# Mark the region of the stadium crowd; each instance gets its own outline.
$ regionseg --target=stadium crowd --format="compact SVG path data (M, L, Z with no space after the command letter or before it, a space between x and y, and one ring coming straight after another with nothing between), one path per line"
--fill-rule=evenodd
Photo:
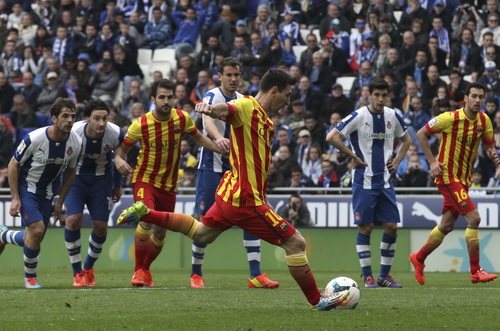
M368 85L375 76L385 79L392 87L388 106L396 109L404 119L414 143L393 177L397 185L407 187L433 187L428 165L418 143L415 133L432 118L442 112L457 109L463 105L464 91L468 81L482 83L487 89L484 110L494 124L496 145L500 150L500 7L497 0L352 0L275 1L271 0L168 1L164 0L52 0L22 1L0 0L0 170L0 187L8 187L7 167L14 148L29 131L51 123L49 109L57 97L71 98L77 105L79 119L85 103L94 98L102 99L112 108L111 121L125 129L137 118L153 108L146 83L168 77L175 82L175 106L189 112L200 127L202 118L194 111L194 105L201 102L206 92L217 85L218 64L226 56L236 57L242 65L243 76L238 92L253 95L257 93L261 77L272 66L288 71L299 82L294 88L290 104L274 117L276 136L272 151L273 162L269 176L269 187L350 187L352 160L325 143L326 134L353 110L368 105ZM187 137L181 144L181 187L195 187L198 146ZM479 186L500 187L500 174L482 150L476 160L472 188ZM173 49L175 56L173 70L161 69L149 71L148 66L140 66L138 58L142 51L164 49ZM439 136L430 142L434 152L438 152L439 140ZM136 150L128 155L130 164L135 165Z

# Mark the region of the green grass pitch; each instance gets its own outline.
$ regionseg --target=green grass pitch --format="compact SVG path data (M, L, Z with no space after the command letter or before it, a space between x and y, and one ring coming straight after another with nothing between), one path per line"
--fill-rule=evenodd
M97 268L95 272L97 287L77 289L71 287L72 279L67 270L40 270L39 281L43 288L36 290L23 289L23 271L17 267L0 269L0 330L339 330L350 329L385 330L500 330L500 281L473 286L466 273L427 273L427 285L421 286L416 283L411 272L394 274L395 279L404 285L403 289L361 289L361 302L355 310L312 311L298 287L286 270L268 272L272 278L281 282L280 288L274 290L252 289L247 287L247 271L237 271L205 270L206 289L190 289L188 271L152 271L156 287L151 289L137 289L130 286L131 271ZM314 272L319 286L325 286L330 279L339 276L351 277L362 285L359 275L351 272L322 272Z

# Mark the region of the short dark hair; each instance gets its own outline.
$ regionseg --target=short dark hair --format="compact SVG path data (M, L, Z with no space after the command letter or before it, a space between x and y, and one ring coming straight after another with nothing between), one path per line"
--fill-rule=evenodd
M390 87L388 83L382 78L375 78L370 82L369 87L369 92L372 93L373 93L373 91L377 89L380 90L385 90L389 91L390 89Z
M475 82L471 83L469 83L466 88L464 92L464 95L469 96L470 93L473 88L479 89L483 90L484 93L486 93L486 89L485 86L479 83Z
M238 59L234 57L224 57L226 58L222 59L219 65L219 70L222 75L224 72L224 68L227 67L231 67L236 68L241 70L241 65Z
M191 174L195 175L197 171L195 167L188 167L190 166L184 168L184 174Z
M301 203L302 201L302 197L297 193L292 193L289 198L289 200L290 202L292 198L296 198L300 199Z
M291 173L298 172L303 173L302 167L299 165L295 165L291 167L290 172Z
M63 108L68 108L76 112L75 105L75 104L72 99L58 97L52 105L50 111L51 116L53 116L58 117L61 113Z
M313 112L309 111L306 111L304 116L304 120L311 119L315 119L316 121L316 117Z
M488 97L485 102L486 103L493 103L497 106L495 107L498 107L498 99L496 97L492 96L490 97Z
M84 117L89 117L91 116L93 111L100 110L105 110L109 116L110 111L109 106L103 100L99 99L91 99L86 105L83 112Z
M157 98L156 97L158 88L163 88L169 90L175 91L175 84L171 81L167 79L162 79L158 81L153 83L151 86L151 97Z
M260 91L264 93L270 91L272 87L276 86L280 92L284 90L288 85L294 85L298 82L296 79L291 77L289 73L285 72L284 70L272 68L267 71L262 78L260 85Z

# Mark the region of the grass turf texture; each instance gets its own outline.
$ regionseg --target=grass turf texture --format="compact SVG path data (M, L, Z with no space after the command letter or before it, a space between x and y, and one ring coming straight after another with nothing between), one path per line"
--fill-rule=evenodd
M427 273L427 284L423 286L417 285L412 273L398 273L395 278L404 285L404 289L364 289L358 274L338 272L315 272L319 286L325 286L330 279L341 275L356 279L361 287L361 300L359 306L354 310L312 311L291 276L285 271L270 271L271 279L281 281L281 288L273 290L249 289L246 282L248 276L246 271L235 271L205 270L206 289L190 289L187 271L152 271L156 287L151 289L132 288L129 282L132 274L130 270L111 270L95 269L97 287L77 289L71 287L72 279L67 270L44 270L39 275L39 281L43 288L38 290L24 290L22 274L18 268L10 270L4 268L0 272L0 330L116 330L120 329L143 330L159 329L164 330L319 330L346 329L394 330L463 329L499 330L498 309L500 302L500 281L473 285L466 273Z

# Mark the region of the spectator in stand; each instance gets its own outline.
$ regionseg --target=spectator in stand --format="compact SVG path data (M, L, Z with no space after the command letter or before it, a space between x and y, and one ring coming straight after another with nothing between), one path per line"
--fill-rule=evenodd
M414 143L418 143L416 132L421 128L431 119L428 110L423 108L424 106L420 97L414 96L411 100L411 107L409 111L403 115L403 119L405 124L407 125L407 129Z
M312 33L311 33L306 36L306 41L307 49L301 53L299 64L300 68L302 72L308 72L308 70L311 70L314 64L313 61L313 54L318 51L320 50L320 49L316 35Z
M475 60L472 56L479 55L479 47L476 43L473 38L473 33L469 28L464 28L460 35L460 42L456 42L452 44L450 55L450 67L455 70L457 70L463 75L468 75L472 73L473 65Z
M188 54L194 51L197 39L201 31L202 26L205 20L206 11L203 11L198 14L193 7L189 7L184 11L173 11L171 14L172 19L175 23L178 29L173 40L173 44L168 46L168 48L176 50L176 58L179 59L184 55Z
M377 52L376 58L373 61L373 69L374 73L379 74L380 74L382 66L388 61L387 57L391 46L391 38L389 35L385 34L381 35L378 39L379 48Z
M305 164L302 169L305 176L309 177L311 179L315 186L317 186L319 177L322 171L321 168L321 161L322 150L320 145L314 144L309 148L307 155ZM293 172L292 175L293 178Z
M304 174L301 167L296 165L296 166L292 167L291 172L291 176L289 182L287 182L285 186L293 188L306 187L314 187L316 186L314 182L309 177ZM293 192L291 193L296 192L300 194L308 194L306 191L291 191ZM313 194L315 193L313 192L309 192L309 194Z
M140 79L135 78L130 81L128 89L124 93L122 97L121 107L119 113L122 116L126 118L129 117L133 107L135 104L139 103L145 106L148 104L149 99L147 95L141 90L142 83Z
M179 170L178 174L179 178L182 178L184 174L184 169L188 168L189 167L195 169L197 168L198 162L197 158L193 155L191 154L190 149L191 151L191 146L189 140L186 138L182 138L180 144L180 159Z
M452 34L452 39L455 40L459 39L459 35L464 28L471 28L471 23L475 24L474 25L475 29L471 29L474 33L474 39L478 44L481 37L481 31L485 26L486 20L482 20L476 8L468 2L464 2L464 3L458 6L453 15L451 24Z
M295 151L297 144L294 140L293 138L289 127L285 125L278 127L275 128L276 134L276 138L271 147L271 153L273 156L273 160L277 160L279 155L279 147L283 145L285 145L289 146L290 151Z
M174 103L174 107L180 109L182 109L182 105L188 100L189 100L186 85L179 83L178 83L175 88L174 94L175 96Z
M320 51L323 57L325 64L331 68L332 72L332 80L335 81L339 77L350 72L347 57L342 50L337 47L331 42L329 38L325 37L321 39L321 47Z
M0 71L0 113L3 114L9 113L13 103L13 98L15 94L15 90L14 89L9 83L7 77L4 72Z
M334 84L331 89L331 96L325 98L322 105L321 110L319 117L320 121L325 121L330 119L332 113L337 113L340 115L341 119L351 113L354 109L354 102L350 98L343 94L343 89L342 85L338 84Z
M412 76L417 85L418 89L422 89L422 85L427 79L427 69L428 55L425 49L421 48L416 51L416 52L413 60L406 63L402 62L403 64L400 69L400 80L405 82L406 76Z
M144 34L144 42L141 47L151 49L164 48L172 44L173 40L173 30L171 25L167 18L159 7L153 7L153 19L146 24Z
M306 111L304 119L304 125L303 129L305 129L309 131L311 135L311 139L313 144L317 144L321 146L325 142L326 134L324 125L317 120L317 115L310 111Z
M10 118L14 127L18 130L29 127L34 128L40 127L42 123L40 123L34 111L30 108L25 99L23 95L18 94L13 97L13 106L10 112Z
M351 27L351 22L345 17L341 15L340 9L338 5L334 3L329 3L327 10L327 16L322 19L319 25L320 35L321 37L325 37L329 31L331 31L332 27L332 23L334 19L338 19L338 26L341 31L350 31ZM348 46L346 48L348 51Z
M428 37L428 33L423 26L423 21L418 18L414 18L412 22L410 31L414 33L413 34L415 39L415 44L418 46L425 46L427 43Z
M21 71L22 61L20 56L16 53L16 46L15 42L11 40L7 40L4 45L3 52L0 56L0 64L3 68L5 75L9 77L11 72L14 72L20 75Z
M484 62L491 60L495 61L498 67L500 65L500 57L497 55L500 54L500 47L494 44L492 32L485 32L482 37L482 47L481 45L474 54L471 54L473 62L472 63L471 74L473 82L477 80L484 70ZM488 50L491 46L493 49Z
M91 99L90 95L87 90L79 85L78 79L75 73L72 72L68 74L65 84L59 88L58 97L67 98L71 99L75 104L76 107L82 106Z
M98 7L98 6L93 3L93 0L80 0L79 4L77 7L77 13L85 18L85 22L87 22L95 25L98 26L100 19L100 11Z
M370 34L371 30L367 27L366 23L366 19L363 17L357 17L355 21L355 27L354 31L350 33L350 37L349 56L352 57L362 44L363 40L362 36L366 34Z
M440 113L437 108L438 108L438 102L440 101L444 101L449 105L453 105L454 110L456 108L456 104L451 98L449 93L448 88L445 84L444 86L440 86L437 88L436 97L433 98L431 106L431 116L433 117L438 115L434 115L435 113L439 114Z
M20 37L23 41L24 45L30 45L34 37L35 37L38 26L39 25L33 24L32 17L30 14L26 13L22 16L21 24L18 27L18 29Z
M435 36L430 36L428 43L428 48L429 52L428 53L429 57L428 61L428 65L436 65L441 75L445 75L448 74L448 66L446 63L448 55L447 53L438 47L439 39Z
M298 134L297 139L298 144L297 145L294 155L296 155L296 159L298 164L302 168L305 166L306 162L307 155L310 147L311 147L312 143L311 133L306 129L301 129Z
M68 31L66 27L61 26L57 28L56 37L53 37L52 54L58 61L60 65L64 64L67 57L73 55L75 51L75 46L74 41L72 37L68 36Z
M293 105L293 101L299 99L303 101L305 106L305 110L309 110L314 112L316 114L321 108L322 103L325 97L322 92L314 89L311 85L310 80L308 76L302 76L299 81L298 85L293 88L291 99Z
M89 61L85 55L87 54L80 54L78 58L75 73L77 76L80 85L87 90L88 93L91 93L93 88L90 84L90 79L92 78L93 74L91 70L89 68Z
M21 3L19 2L14 2L11 8L12 12L9 14L7 22L7 29L9 29L13 28L18 29L18 27L21 23L22 17L25 13L22 9Z
M35 36L30 42L29 44L33 47L35 51L36 57L41 57L42 53L42 49L44 45L46 45L50 43L51 36L46 27L42 25L39 25L37 29Z
M117 7L116 0L107 0L105 7L106 9L102 11L101 12L100 14L99 27L101 27L105 24L110 24L112 31L116 31L118 27L116 25L115 19L115 15L120 12L122 12Z
M408 4L406 10L404 10L399 23L399 29L403 32L411 30L411 24L414 19L417 18L421 19L423 22L423 27L427 27L428 23L428 13L425 9L421 7L421 4L419 0L407 0Z
M106 23L101 27L101 31L98 34L96 42L96 53L99 59L100 58L104 58L103 55L105 51L113 52L113 47L115 43L115 37L111 28L111 24Z
M380 42L379 38L384 35L388 35L390 38L390 47L397 48L401 48L401 37L399 32L397 28L393 24L394 18L390 15L383 15L380 19L379 26L378 30L373 32L374 38L376 42L376 46L380 48Z
M448 31L444 26L443 18L439 16L436 16L432 18L432 25L433 29L432 29L429 34L429 38L433 36L438 38L438 47L442 50L448 54L450 53L450 42L449 35Z
M138 44L134 36L130 32L130 24L125 22L119 23L119 30L115 37L115 42L122 46L126 52L131 54L136 62L138 55Z
M464 99L464 92L466 87L468 83L463 78L462 74L456 70L452 70L449 75L450 82L448 86L448 90L450 94L450 98L460 107L464 104L463 97Z
M392 73L394 76L399 70L399 66L400 68L401 63L399 60L399 51L395 48L390 48L387 52L386 59L382 65L378 67L378 68L377 72L379 77L383 77L388 73Z
M403 34L403 42L401 47L399 50L400 63L405 64L413 60L414 60L417 49L416 41L414 33L411 31L405 31Z
M231 29L229 23L225 20L220 18L219 14L219 10L215 1L205 0L200 0L193 5L198 13L206 12L204 21L202 25L201 34L201 43L205 44L208 39L211 35L221 36L225 44L229 46L232 40L232 36Z
M251 28L250 31L253 33L258 33L262 39L267 39L271 36L268 30L268 25L272 20L271 10L270 10L269 6L265 4L260 4L257 9L257 16L254 21L250 24Z
M208 90L212 88L211 86L212 84L212 78L210 78L209 73L207 70L201 70L200 72L199 70L197 81L196 79L196 84L192 90L189 99L195 104L201 103L203 99L204 96Z
M324 62L323 56L320 51L316 51L313 55L312 60L313 60L313 64L311 68L305 71L305 73L309 78L311 84L319 89L322 93L328 94L333 81L333 75L330 67Z
M321 166L322 172L318 179L318 183L317 186L323 188L340 187L340 182L339 178L334 170L333 163L326 159L321 162ZM327 194L335 194L335 191L328 191L321 191L318 193Z
M135 79L143 79L144 75L140 67L134 54L127 50L119 44L115 44L113 48L113 57L115 62L114 66L115 70L119 73L120 79L123 83L123 90L127 91L129 87L131 81Z
M446 87L446 83L440 79L440 74L437 65L429 65L427 71L427 80L423 83L421 88L422 92L422 101L426 109L430 108L432 104L432 100L437 96L437 92L438 88L442 86Z
M120 78L118 72L113 69L113 64L111 60L107 59L103 59L101 62L96 65L96 71L91 79L90 84L94 86L92 94L92 98L99 98L103 100L112 100L117 90Z
M363 21L366 19L368 12L370 8L370 4L369 0L353 0L352 5L348 10L347 16L346 17L351 21L356 21L356 23L358 18L359 18L363 19Z
M289 203L280 208L277 213L282 217L286 219L294 226L298 228L303 227L310 227L314 225L311 219L310 213L307 207L303 202L301 196L297 193L292 193L289 199Z
M408 157L407 168L404 174L402 175L401 186L406 188L415 187L426 187L428 182L429 175L428 171L424 170L422 165L421 160L418 154L415 154ZM413 192L410 190L405 192L408 194L417 194L420 192Z
M425 156L421 155L420 157L418 154L418 146L416 143L412 143L409 148L405 156L399 165L396 171L396 173L401 181L403 177L409 168L410 162L410 157L417 155L416 156L420 158L419 164L423 171L427 172L429 171L429 167L427 162Z
M272 190L272 189L281 187L285 187L286 183L284 176L282 172L278 171L275 161L272 161L269 168L267 176L268 184L268 190ZM0 129L1 131L1 126Z
M243 72L244 78L249 79L251 72L257 72L262 75L269 69L271 60L271 55L270 51L269 46L264 44L261 37L259 33L251 33L251 47L250 52L240 58L240 60L246 70Z
M290 149L289 145L280 145L278 152L279 153L275 160L278 171L283 173L286 182L289 182L291 178L291 171L293 167L300 167L297 162Z
M218 37L215 35L206 37L206 41L199 54L198 57L197 65L200 70L203 69L214 68L215 64L216 53L223 51L223 49L220 44Z
M42 26L47 30L52 26L52 22L54 21L55 17L57 11L53 4L52 0L42 0L37 7L33 9L33 15L34 21L38 24L39 28Z
M498 106L499 102L497 97L490 97L485 100L485 102L484 111L487 116L488 114L488 116L492 122L493 123L495 115L496 114L498 110Z
M36 112L37 110L37 100L40 93L42 89L38 85L34 84L35 75L29 71L23 74L23 79L24 85L20 88L19 93L24 96L26 101L32 110Z
M65 81L67 74L67 73L61 66L58 61L54 56L51 55L46 58L45 62L46 68L41 72L42 76L41 78L40 85L43 89L48 83L48 79L47 78L49 73L53 72L56 73L57 77L57 83L58 85L62 85Z
M364 86L368 86L373 78L372 71L372 66L371 62L363 61L359 67L358 74L352 84L349 95L352 101L356 101L359 97L359 93L360 89Z
M76 2L69 0L61 0L58 5L56 14L54 18L51 22L52 32L54 33L57 27L62 24L62 19L63 13L64 11L68 11L70 12L72 17L76 17L78 14L78 10L76 4ZM87 24L91 23L87 21ZM99 22L97 21L96 25Z
M42 88L42 90L37 99L38 113L45 115L49 115L51 107L57 98L58 94L58 75L55 71L51 71L46 75L47 81L46 86Z
M500 26L499 24L500 16L498 13L494 12L489 14L488 13L487 23L487 27L483 28L481 31L481 39L477 40L477 42L481 47L482 43L482 37L484 33L489 32L493 33L493 42L496 46L500 44Z
M371 101L369 97L369 90L368 86L362 86L358 91L356 94L357 99L354 105L354 109L358 109L367 106L371 103Z
M375 11L379 12L382 17L385 16L389 18L390 18L391 22L397 23L396 22L396 21L393 14L394 10L393 5L387 1L383 0L373 0L373 1L370 7L369 11Z
M250 49L246 46L245 40L243 36L235 36L233 42L230 53L231 56L236 58L240 60L243 57L248 57L250 53Z
M97 44L98 32L97 27L91 24L87 24L85 28L85 38L81 40L81 44L79 45L79 49L81 49L81 54L83 53L88 54L89 62L92 63L98 62L99 59L97 53Z
M349 33L341 28L340 19L334 18L331 22L331 29L326 33L325 37L329 38L330 42L337 47L342 50L346 57L349 57L349 44L350 42L349 37Z
M34 74L38 74L38 67L36 57L34 50L32 46L28 45L29 46L24 46L23 50L23 54L21 60L21 72L23 73L30 72Z
M500 94L500 89L499 72L496 65L494 61L486 61L484 74L478 79L478 83L479 83L486 87L487 90L491 90L495 96Z

